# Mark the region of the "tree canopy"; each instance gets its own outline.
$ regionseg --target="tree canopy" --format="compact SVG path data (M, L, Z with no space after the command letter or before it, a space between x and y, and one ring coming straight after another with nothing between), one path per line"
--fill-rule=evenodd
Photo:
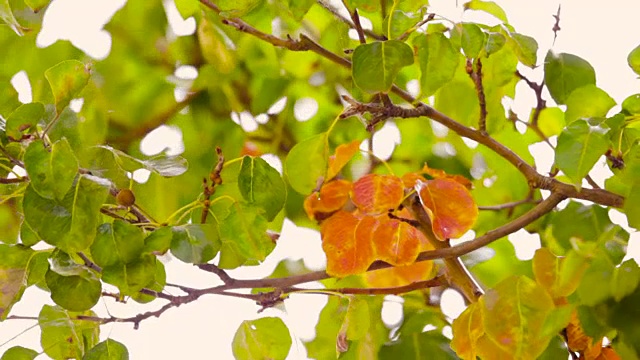
M104 26L114 39L105 59L93 59L65 40L40 48L35 43L50 0L0 0L0 132L0 321L4 327L20 319L33 321L41 333L41 351L52 359L129 359L126 339L101 339L101 328L110 323L130 323L133 327L209 295L256 302L261 310L284 306L291 296L327 295L329 301L319 314L315 339L304 343L308 357L319 359L564 359L640 359L640 268L626 253L630 232L640 227L640 93L616 100L597 86L595 69L582 56L539 48L537 40L512 26L505 11L493 1L469 0L463 10L489 13L495 22L455 22L431 11L427 0L342 1L174 0L181 17L195 19L196 32L180 37L170 32L164 8L155 2L129 1ZM312 271L301 262L284 258L268 278L235 278L231 270L259 265L277 249L284 220L320 231L326 269ZM241 323L230 346L236 359L285 359L296 340L281 317L267 316ZM164 261L170 257L196 267L219 284L201 289L167 281ZM531 260L518 260L506 236L523 229L542 243ZM39 314L16 313L13 308L32 285L49 293L53 304L43 304ZM128 318L95 313L98 301L148 304L150 310ZM141 149L154 130L168 128L182 137L182 146L160 149L151 155ZM456 319L447 318L440 308L443 291L451 287L462 293L467 307ZM402 322L393 326L383 323L381 312L386 295L402 297ZM535 96L529 113L515 113L509 105L521 83ZM555 160L549 173L537 170L531 144L551 148ZM374 151L385 129L397 130L400 140L388 157ZM33 99L22 102L10 80L21 71L28 79ZM1 359L34 359L40 351L16 345L5 352ZM602 158L612 173L601 185L589 176ZM628 66L640 76L640 45L628 53ZM548 35L560 36L560 8ZM614 209L626 216L626 224L614 222L609 215ZM527 75L541 72L541 82Z

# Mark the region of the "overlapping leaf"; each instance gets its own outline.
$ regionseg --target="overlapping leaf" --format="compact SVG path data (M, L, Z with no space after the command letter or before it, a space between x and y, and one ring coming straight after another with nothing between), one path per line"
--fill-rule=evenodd
M95 346L89 351L86 354L83 360L129 360L129 353L125 345L119 342L112 339L106 339Z
M422 261L403 266L398 266L367 272L365 278L368 285L372 287L397 287L411 284L412 283L429 279L433 273L434 265L432 261Z
M378 225L373 234L375 251L377 259L384 261L395 266L404 266L412 264L417 257L426 240L420 231L406 222L381 216Z
M2 284L2 292L0 292L0 320L6 319L13 305L19 301L26 287L35 283L41 280L48 267L47 258L47 254L36 252L20 245L14 246L4 244L0 244L0 284Z
M304 195L308 194L317 187L319 179L323 178L325 175L329 156L326 133L321 133L296 144L289 153L285 161L285 170L289 183L294 190Z
M404 194L403 184L400 178L390 175L367 174L356 181L353 185L353 191L352 200L361 212L372 215L384 213L397 207L402 201Z
M45 71L45 76L50 85L54 96L56 108L56 111L59 115L63 109L69 105L70 101L79 95L89 81L91 72L90 67L77 60L66 60L52 67Z
M422 203L429 212L431 217L434 234L441 240L460 237L474 225L478 215L478 209L468 189L457 181L445 178L442 178L420 183L417 186Z
M44 352L49 356L54 359L82 358L87 350L93 347L99 340L99 323L94 321L76 320L77 315L95 317L96 315L93 311L77 312L71 312L63 309L57 306L44 305L37 320L41 330L41 342Z
M335 151L335 154L330 156L329 159L327 174L327 180L333 179L342 169L355 155L359 151L360 141L356 140L346 144L342 144L337 147Z
M321 229L322 237L322 246L324 251L327 256L327 264L326 271L333 276L342 277L353 274L364 273L375 259L373 245L373 235L374 231L377 226L377 219L373 217L367 217L360 219L348 212L344 211L339 211L324 222Z
M241 194L246 201L264 210L265 218L269 221L273 220L283 207L286 199L286 185L277 170L272 167L262 158L245 156L243 157L240 171L238 175L238 186Z
M388 40L359 45L354 51L352 57L352 74L355 84L363 90L372 93L389 91L399 71L404 67L413 64L413 53L410 47L402 41L394 40Z
M579 87L590 84L595 85L596 80L594 68L585 60L575 55L566 53L556 54L551 51L549 51L545 59L545 83L551 95L557 104L565 104L571 92Z
M422 96L431 96L440 88L451 80L455 73L459 60L459 53L454 48L450 40L441 33L434 33L432 34L420 35L415 38L414 44L417 48L418 59L421 72L420 83Z
M42 141L36 141L31 143L27 149L24 156L25 167L30 178L32 187L41 196L47 199L62 200L72 186L73 182L78 171L78 162L67 140L63 138L52 145L50 150L45 147Z
M353 185L350 181L340 179L338 180L334 180L324 184L318 193L314 193L308 196L304 202L304 208L310 219L320 220L324 215L332 213L342 208L348 202Z
M589 172L598 160L605 152L609 146L609 142L606 135L609 130L598 125L591 125L585 120L577 120L571 124L559 135L555 158L556 164L573 182L576 186L580 187L582 180Z

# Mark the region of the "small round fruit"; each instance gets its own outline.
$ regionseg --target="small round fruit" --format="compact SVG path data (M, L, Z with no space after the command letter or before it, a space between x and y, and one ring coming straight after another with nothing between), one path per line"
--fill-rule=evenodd
M121 189L117 194L116 198L116 202L120 205L125 206L132 206L135 202L135 197L133 193L130 189Z

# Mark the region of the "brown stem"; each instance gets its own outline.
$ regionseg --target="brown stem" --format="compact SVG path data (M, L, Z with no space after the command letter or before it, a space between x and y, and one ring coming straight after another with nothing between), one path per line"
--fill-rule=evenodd
M13 184L18 183L25 182L29 181L28 175L23 177L17 178L0 178L0 184Z
M486 120L487 114L486 101L482 79L482 62L478 57L473 63L471 59L467 59L466 71L471 78L474 83L476 90L479 103L480 111L479 119L478 124L478 129L482 132L486 132Z
M317 290L311 290L302 288L292 287L283 289L283 292L288 293L293 293L297 292L308 293L325 294L329 292L345 294L362 295L395 295L410 292L416 290L446 285L446 278L439 276L432 279L416 282L403 286L384 288L332 288Z
M478 210L498 211L506 209L511 209L520 205L530 203L539 203L540 201L527 198L522 200L496 205L488 206L478 206Z

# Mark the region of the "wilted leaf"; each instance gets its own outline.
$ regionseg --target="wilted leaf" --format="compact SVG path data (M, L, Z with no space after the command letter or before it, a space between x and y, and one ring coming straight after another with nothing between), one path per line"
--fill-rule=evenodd
M421 202L430 213L434 234L441 240L460 237L472 227L478 216L478 209L468 189L458 182L454 180L443 178L445 179L436 179L421 183L417 185Z
M359 219L349 212L343 211L339 211L324 222L321 227L322 241L322 246L327 258L327 273L335 277L344 277L348 275L364 273L375 259L372 241L374 230L377 226L377 219L369 216Z
M396 176L392 175L367 174L356 181L353 185L353 191L352 200L361 212L372 215L384 213L399 206L404 196L404 192L402 180Z
M413 53L410 47L402 41L393 40L364 44L357 46L352 55L352 74L355 84L362 90L370 93L383 92L388 92L392 85L397 75L402 68L413 63Z
M314 193L308 196L304 202L304 208L310 219L322 220L323 214L329 214L342 208L348 201L353 185L350 181L340 179L338 180L334 180L324 184L318 193Z
M327 172L327 180L332 180L353 157L359 151L359 147L361 142L360 140L356 140L346 144L342 144L337 147L334 155L329 156L329 164Z
M267 359L278 360L284 360L289 352L292 342L291 336L285 324L280 318L272 317L266 317L254 320L246 320L242 322L235 335L232 344L233 353L236 359L241 360Z

